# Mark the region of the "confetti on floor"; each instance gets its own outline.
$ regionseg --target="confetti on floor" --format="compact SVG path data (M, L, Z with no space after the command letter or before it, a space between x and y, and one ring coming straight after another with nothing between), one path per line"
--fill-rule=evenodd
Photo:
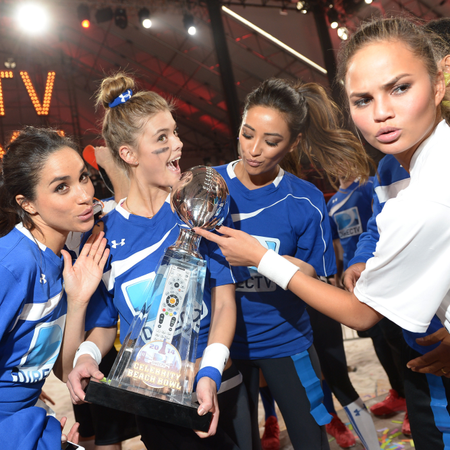
M378 429L377 432L382 434L379 439L381 449L386 450L400 450L405 449L405 443L410 444L411 447L415 447L413 442L412 439L400 439L396 442L393 441L403 435L399 428L394 428L391 430L388 428ZM397 423L403 423L398 421L391 421Z

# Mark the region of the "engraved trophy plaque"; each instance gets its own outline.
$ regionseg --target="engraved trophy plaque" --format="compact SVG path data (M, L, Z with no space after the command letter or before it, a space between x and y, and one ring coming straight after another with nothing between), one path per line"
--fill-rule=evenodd
M108 377L100 382L91 378L86 394L87 401L122 410L146 417L207 432L211 419L211 412L199 417L192 396L195 374L194 370L206 271L206 263L199 252L200 237L192 231L193 226L211 229L221 225L229 210L228 188L223 178L212 167L198 166L183 173L179 181L172 189L171 200L172 207L187 227L180 226L180 233L175 244L167 248L157 269L154 280L149 282L144 294L144 303L141 311L136 315Z

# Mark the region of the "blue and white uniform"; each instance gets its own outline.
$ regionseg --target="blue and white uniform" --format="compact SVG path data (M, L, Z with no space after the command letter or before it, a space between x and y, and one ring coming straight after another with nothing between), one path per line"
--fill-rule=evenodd
M25 448L38 442L38 448L59 448L61 436L60 423L54 418L46 415L45 409L34 407L37 402L46 378L50 373L59 354L62 342L67 310L67 301L63 286L63 257L56 256L50 249L36 241L28 230L19 224L9 233L0 239L0 434L3 438L1 448L10 449ZM35 426L28 435L24 429L24 423L30 423L36 421Z
M309 352L313 339L311 326L304 302L289 291L285 291L266 278L258 274L255 268L250 268L250 279L238 285L236 290L237 312L237 325L235 337L231 349L231 357L243 374L253 405L257 404L258 391L257 376L260 367L263 372L269 387L280 408L287 426L290 438L295 448L307 448L309 438L312 448L326 448L327 443L322 443L319 426L329 422L330 418L323 405L320 382L315 375ZM254 190L247 189L236 176L234 168L238 161L216 168L226 181L231 195L231 215L235 227L252 235L266 247L282 255L291 255L311 264L320 276L329 276L336 272L335 259L329 222L323 194L310 183L282 170L271 184ZM253 411L253 432L257 435L257 412ZM317 397L313 400L312 391L316 389ZM291 404L295 404L295 411L290 410Z
M348 268L348 263L354 254L357 246L359 237L366 229L366 225L372 214L373 178L371 177L366 184L360 185L358 179L345 189L341 189L331 197L327 204L328 211L332 232L333 240L339 239L344 252L343 257L344 270Z
M166 249L175 243L179 234L179 227L182 223L176 214L172 212L168 198L153 219L132 215L122 207L120 202L115 209L102 218L105 233L110 249L110 254L101 282L88 307L86 323L86 329L115 326L120 315L120 338L122 343L135 315L140 312L143 305L143 290L147 287L148 281L155 277L155 271ZM201 320L201 325L197 352L200 356L206 346L211 316L211 288L221 285L239 283L248 277L247 269L230 266L216 245L202 238L200 252L207 262L207 271L202 311L197 311L196 320Z
M235 228L247 232L255 237L266 247L282 255L294 256L312 265L319 276L328 276L335 273L336 269L331 236L323 194L310 183L281 170L277 178L270 185L254 190L249 190L239 181L234 172L235 161L227 165L216 168L226 181L232 198L230 210ZM236 334L231 349L232 359L257 359L290 356L308 349L312 343L312 333L308 315L305 309L305 303L294 294L281 288L258 273L254 268L250 268L251 278L236 287L238 311Z
M415 447L419 449L450 449L450 417L446 407L450 391L450 381L445 378L405 370L405 392ZM393 155L387 155L380 162L378 168L378 176L374 180L373 214L367 225L367 231L361 235L356 252L349 264L364 263L374 255L380 235L377 224L377 217L381 212L388 200L396 198L398 194L409 186L411 180L409 174ZM437 347L435 346L421 346L415 342L416 338L431 334L443 326L437 316L434 316L427 331L423 333L414 333L403 329L404 339L409 346L402 353L404 357L403 363L404 367L408 361Z

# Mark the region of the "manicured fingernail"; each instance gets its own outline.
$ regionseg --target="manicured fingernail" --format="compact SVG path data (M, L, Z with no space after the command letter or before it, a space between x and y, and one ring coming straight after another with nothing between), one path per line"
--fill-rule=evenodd
M198 413L201 417L202 416L206 414L206 412L202 406L201 405L198 409Z

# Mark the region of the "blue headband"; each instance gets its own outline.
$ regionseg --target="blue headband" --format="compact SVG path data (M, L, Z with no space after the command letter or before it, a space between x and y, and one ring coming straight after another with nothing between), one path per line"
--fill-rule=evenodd
M128 89L128 90L124 92L121 94L110 103L109 102L109 107L112 108L113 108L119 105L120 104L124 103L129 100L132 96L133 93L132 90Z

